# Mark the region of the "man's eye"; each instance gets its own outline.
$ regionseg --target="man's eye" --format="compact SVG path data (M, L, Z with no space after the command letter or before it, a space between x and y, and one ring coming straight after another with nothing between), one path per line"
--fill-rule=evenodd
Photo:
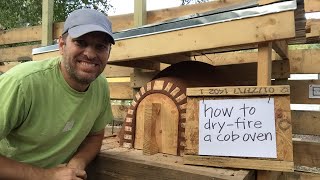
M86 47L86 45L85 41L81 40L74 40L75 44L80 47Z
M97 46L96 44L96 49L102 51L103 50L107 50L108 47L107 46L102 44L98 44Z

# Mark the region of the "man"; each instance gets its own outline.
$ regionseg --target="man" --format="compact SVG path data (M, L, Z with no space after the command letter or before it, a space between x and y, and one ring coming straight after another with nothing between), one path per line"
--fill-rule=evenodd
M86 179L85 168L100 150L104 134L104 127L112 118L108 86L105 78L100 75L106 66L114 39L112 35L111 24L103 14L95 10L87 9L73 11L65 22L63 35L59 38L59 51L62 56L43 61L23 63L0 76L0 179L22 179L43 180Z

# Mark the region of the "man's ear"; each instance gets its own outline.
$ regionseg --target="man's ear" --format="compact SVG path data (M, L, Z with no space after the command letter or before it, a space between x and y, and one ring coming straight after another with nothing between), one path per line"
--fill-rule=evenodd
M62 39L62 35L61 37L60 35L58 43L60 55L63 55L64 45L65 47L65 42L63 38Z

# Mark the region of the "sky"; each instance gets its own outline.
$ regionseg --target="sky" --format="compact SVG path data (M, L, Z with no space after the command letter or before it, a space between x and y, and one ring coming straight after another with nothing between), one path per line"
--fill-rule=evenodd
M110 3L111 4L114 6L114 9L110 10L108 13L109 16L132 13L134 12L134 0L111 0ZM167 8L180 6L182 1L180 0L147 0L147 9L148 11L152 10L161 9ZM309 19L309 18L320 19L320 12L316 13L310 13L306 14L306 18Z
M114 10L116 11L110 10L108 13L109 16L117 15L122 14L133 13L134 11L134 0L111 0L110 3L110 4L114 6ZM147 10L149 11L151 10L162 9L166 8L179 6L181 4L181 0L147 0Z

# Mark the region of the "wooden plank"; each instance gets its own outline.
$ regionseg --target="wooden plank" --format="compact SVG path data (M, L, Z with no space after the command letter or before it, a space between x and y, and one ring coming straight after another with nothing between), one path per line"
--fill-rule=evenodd
M268 43L262 43L258 44L258 56L257 81L257 85L260 86L269 86L271 85L271 81L272 63L271 57L272 53L272 43L270 42L266 42Z
M320 146L320 142L316 142L300 141L295 141L297 140L293 141L293 152L294 162L296 166L300 166L317 167L319 168L320 166L320 150L319 152Z
M258 4L260 5L264 5L273 3L283 1L281 0L258 0Z
M292 172L294 171L293 166L293 162L281 161L270 160L252 159L235 158L227 157L222 157L204 156L200 156L186 155L182 158L184 158L184 164L202 165L206 166L221 167L232 167L236 168L265 170L266 169L276 171Z
M284 40L282 41L276 41L272 42L272 49L274 49L279 56L284 60L288 59L288 45L286 41ZM272 60L272 57L271 58Z
M291 101L292 104L320 104L320 99L318 98L309 98L309 85L314 84L320 84L320 81L318 80L290 80L289 83L290 87Z
M293 73L316 73L316 74L320 73L320 59L318 58L320 55L320 49L304 49L302 50L297 50L289 51L290 68L290 72Z
M278 180L278 179L281 175L284 172L270 171L266 171L260 170L258 171L257 172L257 180Z
M304 0L304 6L305 12L320 12L320 1L318 0Z
M33 55L32 58L34 61L43 60L54 57L60 56L60 54L59 50L55 51L39 54Z
M147 57L178 53L182 52L199 51L207 49L212 49L220 47L232 46L244 44L248 44L274 40L290 38L295 37L294 24L294 13L290 11L280 13L238 20L222 23L192 28L176 31L157 34L150 36L145 36L137 38L119 40L113 48L113 52L110 57L110 62L121 61L125 60L147 58ZM167 42L170 38L170 46L164 46ZM244 32L241 36L236 35L239 32ZM138 47L133 50L132 52L132 47ZM255 23L255 27L251 25ZM210 33L210 37L206 36ZM146 42L149 46L145 46Z
M307 173L299 172L289 173L285 172L283 175L283 179L281 180L319 180L320 178L320 174Z
M26 46L22 46L6 48L0 48L0 52L1 56L0 58L0 62L9 62L16 61L14 62L25 60L32 60L32 49L35 48L39 47L39 45L28 45Z
M42 27L41 36L42 34L41 41L41 45L44 46L51 45L53 41L53 15L54 1L50 0L42 0Z
M137 71L134 73L132 73L130 77L131 81L131 87L134 88L139 88L143 86L148 82L152 80L156 75L158 72L159 71L155 72L147 72Z
M320 55L320 49L301 49L299 50L289 50L288 55L289 53L290 67L290 72L298 74L301 73L320 73L320 59L318 58ZM241 52L237 52L217 53L213 54L209 54L198 56L196 56L191 60L203 62L216 66L234 64L248 63L257 62L258 56L257 52ZM281 59L273 52L272 57L273 61Z
M140 60L138 61L127 61L123 62L111 63L112 64L120 66L132 67L141 69L156 70L160 70L160 62L151 61L147 60Z
M130 99L130 101L133 97L133 95L132 88L130 87L130 83L117 83L111 82L113 83L109 83L110 94L110 98L113 99Z
M183 165L182 162L182 157L169 155L157 154L150 156L143 156L141 151L137 150L130 150L122 148L111 148L100 153L94 161L89 166L88 175L88 179L100 180L111 179L179 179L214 180L254 180L254 172L249 170L224 169L220 168L199 167Z
M320 112L318 111L291 111L292 119L292 125L293 133L295 134L314 135L320 135Z
M293 170L293 165L292 140L291 117L290 108L290 103L289 96L274 96L275 100L275 115L277 150L277 159L273 160L264 158L266 161L271 160L270 164L275 163L274 161L281 161L288 166L288 167L283 167L285 172L290 169L287 168L292 165L291 169ZM185 154L190 155L198 155L199 145L199 102L204 99L221 99L223 98L203 97L197 98L188 98L187 109L187 117L188 121L186 123L185 131L186 143ZM224 166L222 167L250 168L250 165L240 166L232 164L228 166ZM265 168L269 168L266 162L266 164L256 169L269 170L274 170L271 166L270 169L262 169ZM196 159L195 164L199 165L202 161ZM259 159L248 158L247 160L257 161ZM227 160L223 162L220 162L228 164L229 160ZM215 159L219 162L224 159ZM220 166L220 164L216 164L214 165ZM191 160L187 162L192 163ZM273 167L278 169L279 167ZM283 170L280 168L279 171ZM202 165L207 165L206 163Z
M0 31L0 44L2 45L7 44L11 44L23 42L27 42L40 41L41 39L41 26L34 26L30 27L22 28L8 30L4 31Z
M160 119L161 103L151 103L151 104L147 104L144 108L144 133L143 150L143 154L146 155L152 155L158 153L158 147L156 139L156 122L161 120Z
M309 19L308 21L307 19L306 28L306 37L309 38L314 38L318 40L319 43L320 39L319 37L320 35L320 19Z
M281 95L290 94L290 87L285 85L283 86L243 86L223 87L211 87L191 88L187 88L187 96L202 96L200 97L207 96L246 96L267 95Z

